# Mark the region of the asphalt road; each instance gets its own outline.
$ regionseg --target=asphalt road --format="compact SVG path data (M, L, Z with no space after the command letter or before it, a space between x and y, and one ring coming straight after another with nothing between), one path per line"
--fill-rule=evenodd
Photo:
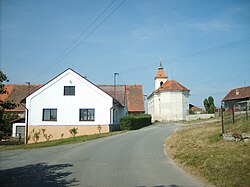
M187 174L173 163L164 153L164 140L179 126L172 124L157 124L138 130L114 136L82 143L32 150L24 150L0 151L0 186L33 186L37 187L42 186L72 186L115 187L135 187L153 186L162 187L167 186L171 187L204 186L201 182Z

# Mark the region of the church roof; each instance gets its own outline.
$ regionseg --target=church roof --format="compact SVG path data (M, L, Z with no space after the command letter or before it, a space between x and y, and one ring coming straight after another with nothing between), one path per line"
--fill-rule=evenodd
M155 91L156 93L162 91L191 91L176 81L174 80L169 80L167 81L160 87L156 90Z
M155 78L155 79L158 78L168 78L168 77L164 70L162 66L162 64L160 64L160 68L159 66L157 74Z

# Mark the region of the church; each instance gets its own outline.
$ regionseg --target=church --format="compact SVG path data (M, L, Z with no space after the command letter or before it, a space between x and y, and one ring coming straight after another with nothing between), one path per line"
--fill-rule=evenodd
M185 87L176 81L174 80L168 80L168 77L164 70L161 63L160 64L157 74L155 78L155 89L148 97L148 113L151 114L153 123L155 121L165 122L163 121L171 121L186 120L186 116L188 115L189 111L189 96L190 90Z

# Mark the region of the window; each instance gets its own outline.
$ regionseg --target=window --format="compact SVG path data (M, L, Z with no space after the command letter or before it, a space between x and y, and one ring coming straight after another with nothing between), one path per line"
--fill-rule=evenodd
M80 115L79 120L82 121L94 121L95 119L95 109L80 109Z
M43 109L43 121L57 121L57 109Z
M161 87L163 85L163 81L161 81L160 84Z
M75 86L64 86L64 95L75 95Z

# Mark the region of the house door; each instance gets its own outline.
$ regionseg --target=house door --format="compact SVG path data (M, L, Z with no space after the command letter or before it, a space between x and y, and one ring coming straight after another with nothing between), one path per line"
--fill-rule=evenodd
M25 136L25 126L16 126L16 135L18 138L19 134L20 134L23 139Z
M118 114L117 110L113 109L113 123L116 124L118 123Z

